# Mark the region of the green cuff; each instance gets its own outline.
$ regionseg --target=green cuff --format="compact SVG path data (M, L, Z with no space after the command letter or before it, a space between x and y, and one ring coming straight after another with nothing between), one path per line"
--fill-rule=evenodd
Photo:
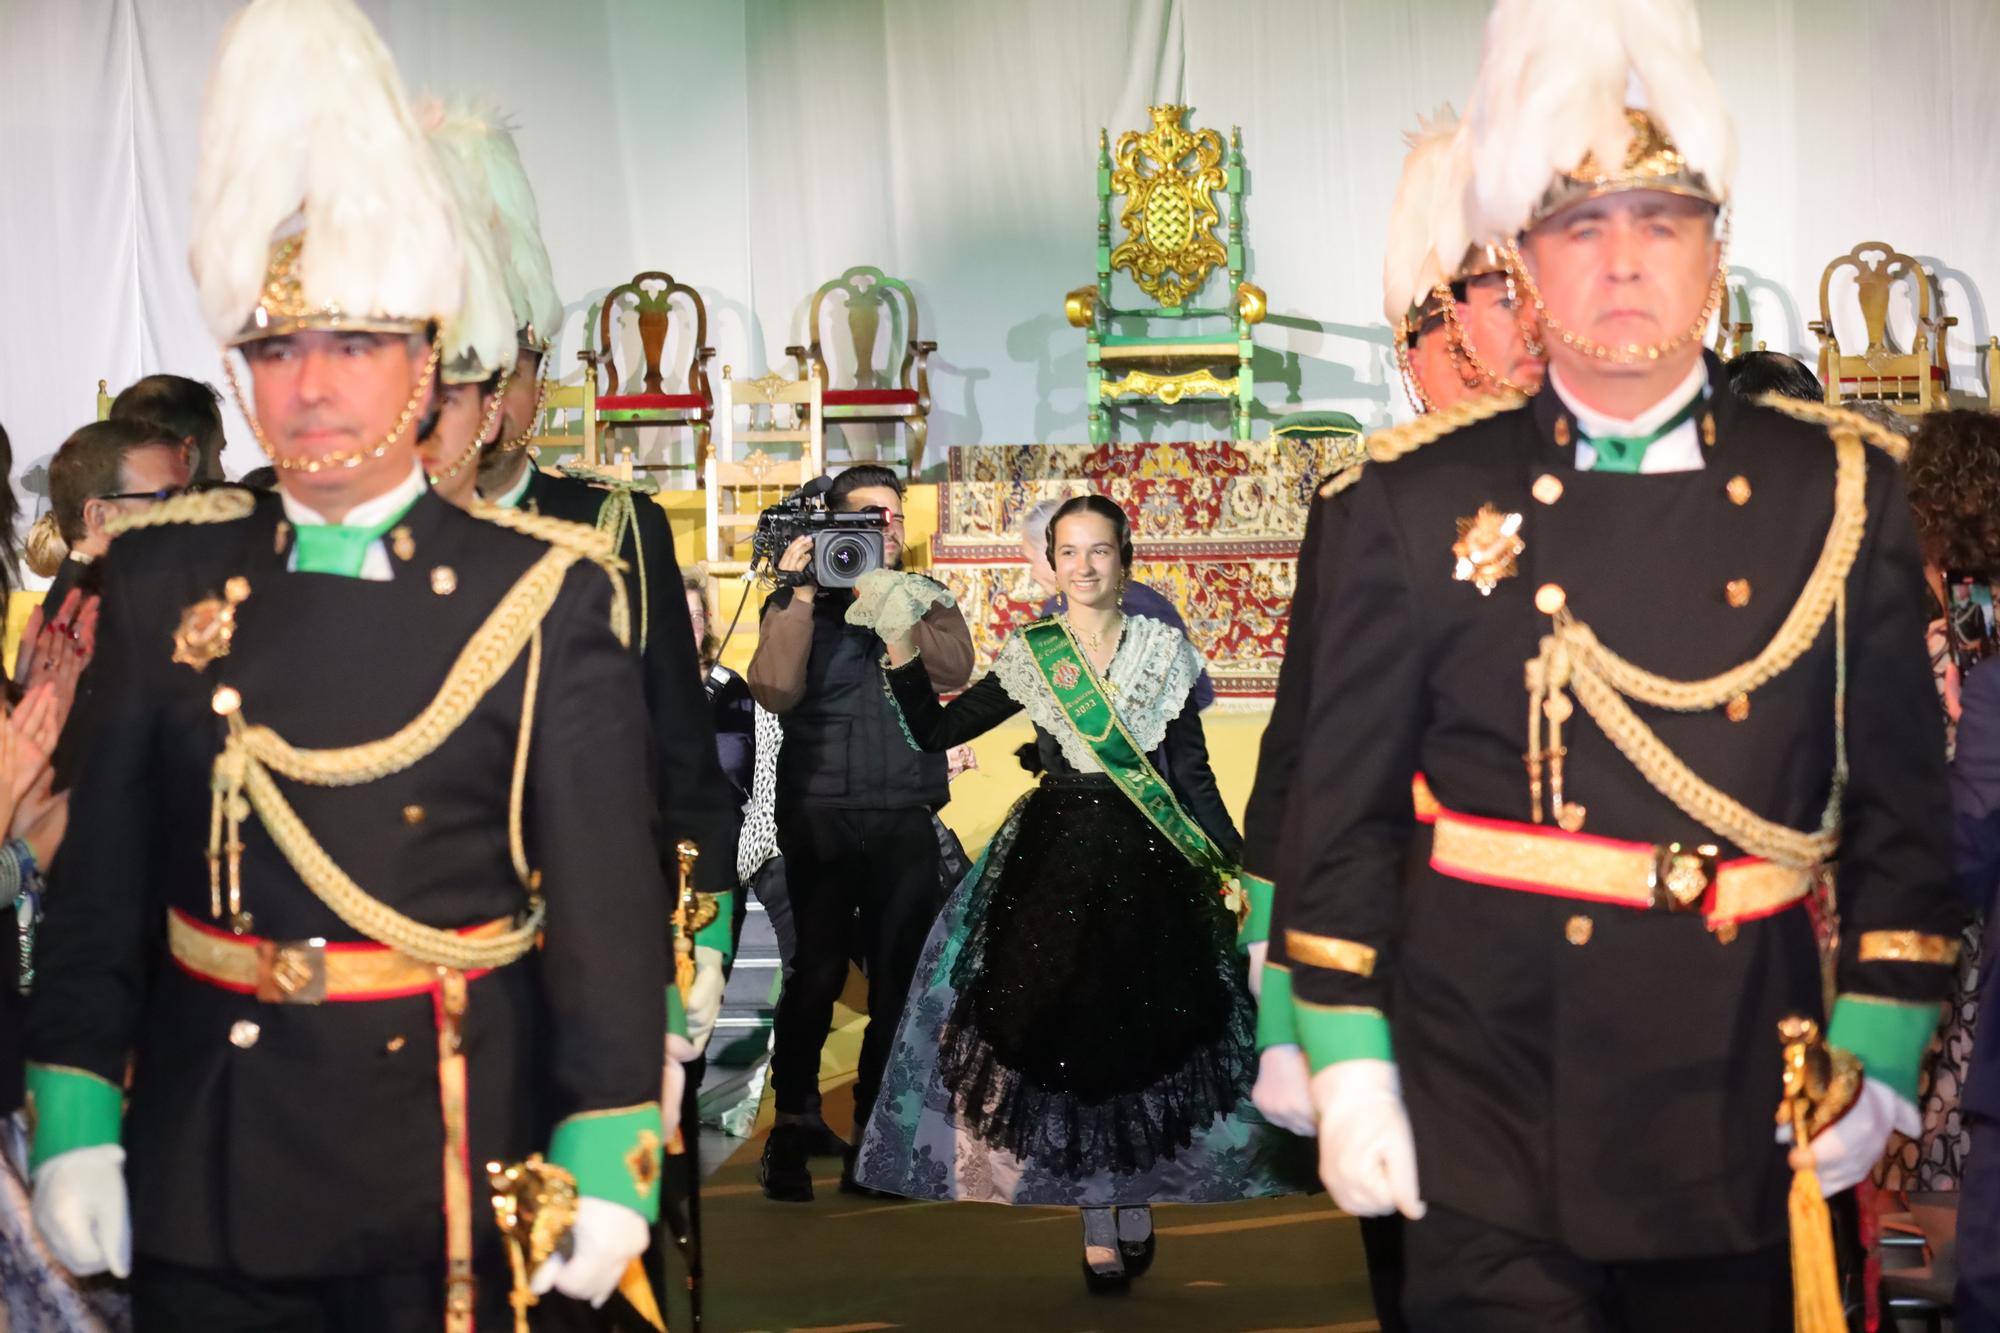
M1385 1016L1378 1009L1347 1006L1324 1006L1296 1000L1293 1007L1300 1040L1314 1074L1329 1065L1352 1059L1394 1060L1390 1032Z
M677 1036L687 1039L689 1034L685 1004L684 1000L677 985L669 984L666 992L667 1004L666 1015L667 1033L672 1036Z
M1269 1047L1300 1044L1293 997L1291 972L1286 967L1266 962L1263 968L1257 1014L1256 1047L1260 1051Z
M579 1114L565 1119L555 1127L546 1160L572 1173L579 1194L617 1203L637 1211L650 1223L658 1219L663 1144L661 1138L662 1120L658 1102L649 1102L637 1106Z
M70 1067L30 1064L26 1068L26 1101L33 1136L30 1157L30 1171L45 1161L69 1150L120 1142L123 1096L118 1086L95 1074Z
M1270 931L1274 886L1270 880L1243 871L1238 877L1249 903L1249 915L1238 929L1238 948L1244 948L1251 944L1268 941Z
M1848 1051L1861 1059L1867 1076L1878 1081L1913 1104L1917 1103L1920 1068L1931 1038L1941 1018L1942 1008L1938 1003L1913 1003L1878 997L1843 994L1836 999L1826 1038L1828 1044Z
M697 932L694 941L697 945L716 949L723 954L726 961L733 956L734 908L735 890L718 892L714 896L718 909L715 918Z

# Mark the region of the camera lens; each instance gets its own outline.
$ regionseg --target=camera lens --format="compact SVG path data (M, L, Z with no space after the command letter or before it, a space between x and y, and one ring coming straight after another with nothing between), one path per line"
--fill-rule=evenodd
M844 577L856 577L861 570L866 555L860 544L849 538L830 543L826 557L828 567Z
M853 586L864 576L884 564L882 538L879 531L834 531L816 534L815 581L823 588Z

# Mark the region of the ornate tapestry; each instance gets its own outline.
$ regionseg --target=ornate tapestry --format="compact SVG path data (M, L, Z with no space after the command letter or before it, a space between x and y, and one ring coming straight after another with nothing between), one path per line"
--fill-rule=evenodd
M1315 487L1322 478L1360 458L1358 439L1332 439L959 447L952 450L932 551L932 573L955 591L971 628L981 668L989 668L1008 631L1037 614L1045 599L1020 557L1019 534L1024 515L1038 502L1098 490L1120 504L1133 519L1137 562L1132 576L1166 595L1180 611L1221 697L1242 699L1266 698L1274 692L1294 585L1296 554Z

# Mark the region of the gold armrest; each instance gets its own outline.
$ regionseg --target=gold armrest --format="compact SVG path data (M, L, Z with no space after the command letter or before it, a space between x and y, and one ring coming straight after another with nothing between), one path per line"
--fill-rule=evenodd
M1245 323L1254 325L1263 321L1267 313L1267 295L1261 288L1247 281L1239 284L1237 291L1237 303L1239 314Z
M1064 306L1066 319L1073 326L1080 328L1089 328L1095 323L1099 292L1096 286L1088 285L1074 289L1066 295Z

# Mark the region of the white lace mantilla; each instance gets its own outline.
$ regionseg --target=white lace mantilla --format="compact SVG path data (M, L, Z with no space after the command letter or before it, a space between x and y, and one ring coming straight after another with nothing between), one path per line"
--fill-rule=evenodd
M1128 616L1120 643L1107 674L1112 706L1142 753L1151 753L1163 743L1168 724L1179 715L1203 667L1199 655L1179 629L1145 616ZM995 662L994 673L1009 696L1022 705L1032 723L1056 737L1067 760L1081 773L1103 772L1092 750L1070 724L1044 678L1021 631L1009 636Z

